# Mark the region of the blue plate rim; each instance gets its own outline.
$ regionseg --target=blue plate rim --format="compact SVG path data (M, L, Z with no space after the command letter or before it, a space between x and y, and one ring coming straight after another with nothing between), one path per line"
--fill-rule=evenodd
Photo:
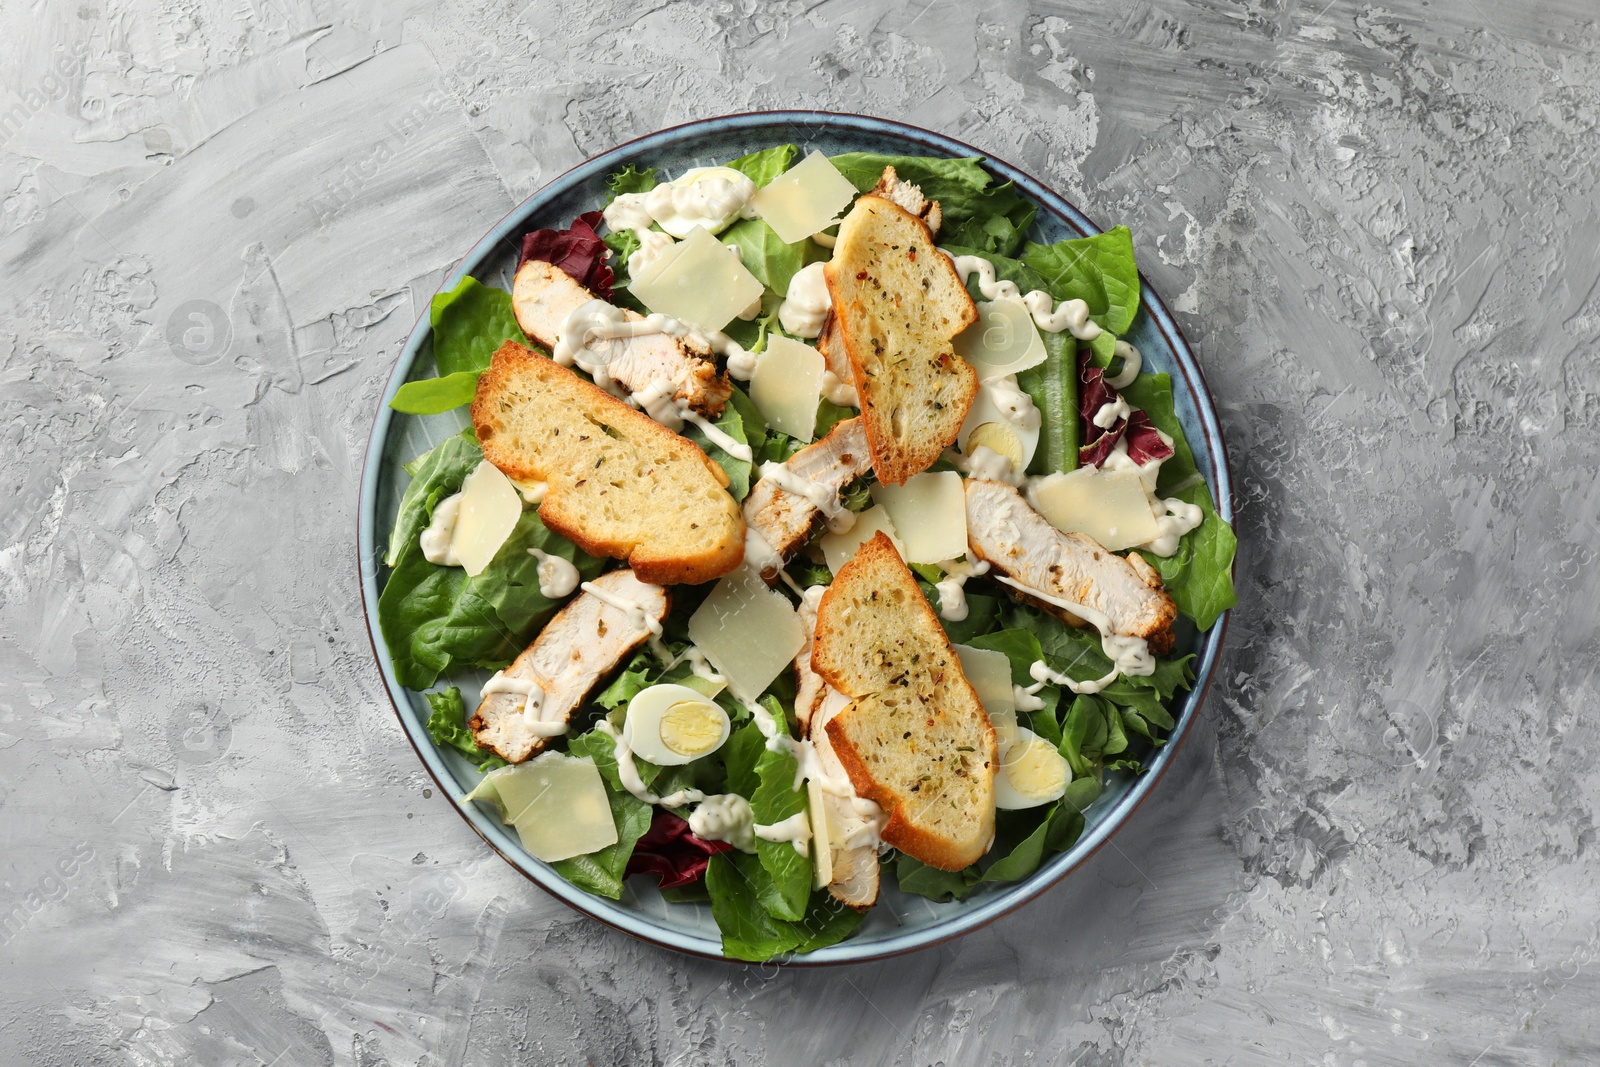
M613 901L584 892L536 861L523 862L503 829L461 798L463 794L430 738L417 736L418 728L402 708L411 706L376 627L378 560L376 502L381 456L395 412L388 405L408 374L432 326L425 308L400 352L381 397L364 458L357 521L357 559L368 638L399 725L432 778L465 821L495 853L539 887L581 913L656 946L728 963L743 964L724 955L717 941L657 926ZM1029 173L953 137L900 121L850 113L815 110L773 110L715 116L670 126L622 143L567 170L518 203L457 264L437 291L447 291L473 270L544 201L592 177L618 169L628 157L692 140L702 134L780 125L841 128L868 134L889 134L928 146L929 154L981 158L985 166L1084 235L1104 232L1081 211ZM1099 851L1153 791L1187 738L1207 695L1232 611L1224 612L1204 635L1193 688L1185 695L1167 744L1157 751L1128 791L1075 845L1005 892L926 928L868 943L847 941L802 955L772 960L783 966L821 966L874 961L934 947L985 926L1035 900ZM1171 349L1205 433L1203 445L1213 470L1212 491L1218 514L1232 525L1235 501L1227 450L1210 390L1180 326L1141 272L1141 301Z

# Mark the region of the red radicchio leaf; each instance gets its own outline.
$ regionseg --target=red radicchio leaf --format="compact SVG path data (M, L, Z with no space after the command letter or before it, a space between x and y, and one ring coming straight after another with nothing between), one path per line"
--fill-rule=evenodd
M1083 443L1080 449L1080 463L1085 466L1099 467L1111 453L1122 434L1126 420L1119 420L1106 430L1094 425L1094 417L1104 404L1115 402L1118 395L1115 389L1104 382L1104 370L1090 364L1090 349L1083 349L1080 355L1080 384L1079 411L1081 422Z
M1133 461L1142 465L1153 460L1164 460L1173 454L1173 449L1160 435L1145 412L1135 409L1129 417L1118 419L1111 427L1104 429L1095 425L1094 418L1103 405L1116 402L1119 396L1117 390L1104 381L1104 369L1093 366L1090 361L1091 350L1085 347L1080 354L1080 413L1084 444L1080 447L1080 464L1099 468L1111 454L1119 440L1126 439L1128 455Z
M692 833L686 821L668 811L658 811L653 818L650 830L640 837L626 867L626 877L638 874L653 874L659 878L661 888L673 888L693 883L702 876L712 855L733 848L730 843L722 841L708 841Z
M1134 462L1142 465L1153 460L1165 460L1173 455L1174 449L1161 436L1144 411L1135 409L1128 419L1124 434L1128 444L1128 455Z
M537 230L524 234L518 268L531 259L553 264L590 290L598 297L609 301L612 297L613 272L605 261L609 254L609 248L599 236L596 229L602 218L602 212L594 211L579 215L568 230Z

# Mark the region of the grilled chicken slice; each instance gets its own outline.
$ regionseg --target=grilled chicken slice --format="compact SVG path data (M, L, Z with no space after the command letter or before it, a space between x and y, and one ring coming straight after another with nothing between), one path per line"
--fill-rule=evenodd
M674 397L709 419L722 414L732 390L726 375L718 372L709 350L698 340L674 338L660 332L624 339L622 354L608 365L606 371L619 386L631 393L640 393L662 378L672 382ZM531 259L520 268L514 278L512 296L514 312L522 331L548 350L553 350L564 322L574 309L595 298L594 294L553 264ZM645 317L624 308L626 320L637 323Z
M888 166L884 170L877 185L867 194L878 196L893 202L909 213L923 219L931 234L936 238L942 222L942 212L938 201L927 199L916 184L899 179L893 166Z
M519 763L542 750L599 683L652 635L651 621L657 624L669 613L670 597L664 588L639 581L630 569L617 569L600 577L561 610L517 659L485 687L489 691L498 684L517 691L487 692L468 724L478 741L511 763ZM639 610L630 610L607 601L637 605ZM531 696L522 695L530 684L536 688Z
M1155 572L1137 553L1120 558L1086 535L1060 532L1028 504L1016 488L1000 482L970 479L965 482L969 545L972 560L987 560L994 572L1053 597L1095 609L1108 617L1114 634L1144 638L1154 654L1164 654L1172 649L1177 608ZM1019 593L1023 599L1073 626L1083 626L1087 623L1059 607Z
M827 887L832 897L857 910L866 910L876 902L880 882L877 850L870 845L842 847L850 834L866 827L869 818L881 818L881 813L871 812L876 806L849 796L823 792L823 817L829 820L830 827L841 831L830 852L832 877ZM811 658L818 606L823 587L813 587L803 598L798 612L805 629L805 642L795 659L797 678L796 710L803 733L810 741L820 769L828 778L848 783L848 774L834 751L825 729L828 720L848 706L849 698L831 687L812 669ZM857 809L858 804L868 809L866 814Z
M747 527L760 535L782 561L788 561L827 519L822 510L809 499L779 487L773 478L764 478L752 488L742 507ZM857 417L838 422L824 438L799 450L783 465L794 474L836 496L872 468L863 421ZM761 577L770 582L776 579L778 567L770 561L763 564Z

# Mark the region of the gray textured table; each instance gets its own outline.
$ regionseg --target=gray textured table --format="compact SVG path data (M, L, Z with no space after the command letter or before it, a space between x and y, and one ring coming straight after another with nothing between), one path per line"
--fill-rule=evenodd
M0 1063L11 1064L1466 1064L1594 1063L1600 1056L1595 885L1597 517L1600 438L1600 29L1593 0L1482 7L1478 1L1018 3L549 4L351 0L4 2L0 12L0 836ZM586 155L665 124L739 109L801 106L883 113L964 137L1048 179L1102 223L1130 223L1145 272L1180 312L1221 403L1239 486L1242 600L1203 723L1153 801L1077 875L1020 913L946 948L859 969L782 973L676 958L576 916L491 855L431 785L396 725L366 645L352 553L356 484L372 411L398 346L450 264L516 201Z

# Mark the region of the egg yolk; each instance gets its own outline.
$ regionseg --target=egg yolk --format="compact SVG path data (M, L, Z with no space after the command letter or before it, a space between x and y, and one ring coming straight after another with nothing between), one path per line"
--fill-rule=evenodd
M1064 788L1069 769L1053 748L1041 740L1031 738L1023 743L1013 745L1006 754L1003 771L1015 791L1025 797L1036 798L1055 795Z
M679 755L698 756L714 749L722 736L724 719L720 709L710 703L683 701L670 706L660 720L659 734L664 746Z
M995 422L987 422L974 427L967 437L965 449L966 454L971 455L979 447L987 447L1011 462L1015 470L1020 471L1024 468L1024 453L1022 443L1016 433L1003 424Z

